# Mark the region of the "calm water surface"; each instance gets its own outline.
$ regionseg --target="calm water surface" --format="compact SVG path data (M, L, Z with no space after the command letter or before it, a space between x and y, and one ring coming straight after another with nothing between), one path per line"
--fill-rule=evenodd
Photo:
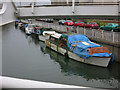
M3 26L3 48L2 46L3 52L3 59L2 63L3 67L3 72L2 72L4 76L7 76L19 78L28 79L40 81L52 82L73 85L87 86L91 87L108 88L118 88L119 77L118 68L120 68L120 64L119 64L115 62L110 66L107 68L98 67L77 62L73 60L65 58L65 57L57 53L46 47L44 43L39 41L38 39L31 36L26 36L25 33L18 29L15 29L14 24L15 23L13 23Z

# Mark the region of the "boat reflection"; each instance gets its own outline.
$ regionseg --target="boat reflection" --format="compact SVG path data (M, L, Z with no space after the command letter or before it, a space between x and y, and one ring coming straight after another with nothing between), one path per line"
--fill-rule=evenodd
M38 37L33 35L25 35L25 37L28 41L29 44L33 43L34 44L37 46L40 46Z

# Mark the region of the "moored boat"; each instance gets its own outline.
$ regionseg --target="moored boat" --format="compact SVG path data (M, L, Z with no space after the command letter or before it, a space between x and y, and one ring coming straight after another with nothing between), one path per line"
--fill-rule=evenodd
M20 20L16 20L15 23L15 27L17 27L20 22Z
M25 28L29 25L27 24L22 24L20 27L21 30L25 32Z
M20 28L21 27L23 23L19 22L18 24L18 28Z
M108 49L107 47L104 47L100 45L90 41L85 35L73 35L69 36L61 34L56 33L52 35L51 35L49 39L45 41L46 46L59 53L68 57L77 61L82 62L84 63L98 66L107 67L112 60L112 54Z
M33 34L42 35L44 31L51 31L53 29L51 28L45 28L41 26L36 26L32 32Z
M32 33L34 33L34 30L36 25L34 24L28 24L28 25L25 29L26 34L29 35Z
M35 27L35 31L34 29L35 34L40 35L43 33L42 27L43 28L42 26L38 26L40 27Z
M50 35L52 35L56 33L55 31L43 31L42 35L39 35L39 40L43 41L44 43L45 40L49 39Z

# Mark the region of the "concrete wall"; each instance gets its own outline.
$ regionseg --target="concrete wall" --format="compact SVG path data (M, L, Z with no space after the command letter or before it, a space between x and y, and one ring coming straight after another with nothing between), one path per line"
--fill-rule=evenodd
M16 20L15 11L16 11L12 3L10 2L3 2L3 6L0 13L0 26L14 21Z

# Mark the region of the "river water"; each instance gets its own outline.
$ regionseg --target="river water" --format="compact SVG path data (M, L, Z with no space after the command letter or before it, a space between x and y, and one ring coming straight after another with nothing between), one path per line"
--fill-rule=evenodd
M120 64L115 62L113 64L106 68L99 67L85 64L67 58L61 55L46 47L44 43L40 41L36 38L32 36L26 36L24 32L19 29L17 29L14 27L14 23L12 23L2 27L3 30L2 35L3 35L2 40L2 57L2 72L3 76L7 76L19 78L26 79L41 81L58 83L72 85L85 86L89 87L108 88L117 88L119 87L118 83L120 80L118 69L120 68Z

